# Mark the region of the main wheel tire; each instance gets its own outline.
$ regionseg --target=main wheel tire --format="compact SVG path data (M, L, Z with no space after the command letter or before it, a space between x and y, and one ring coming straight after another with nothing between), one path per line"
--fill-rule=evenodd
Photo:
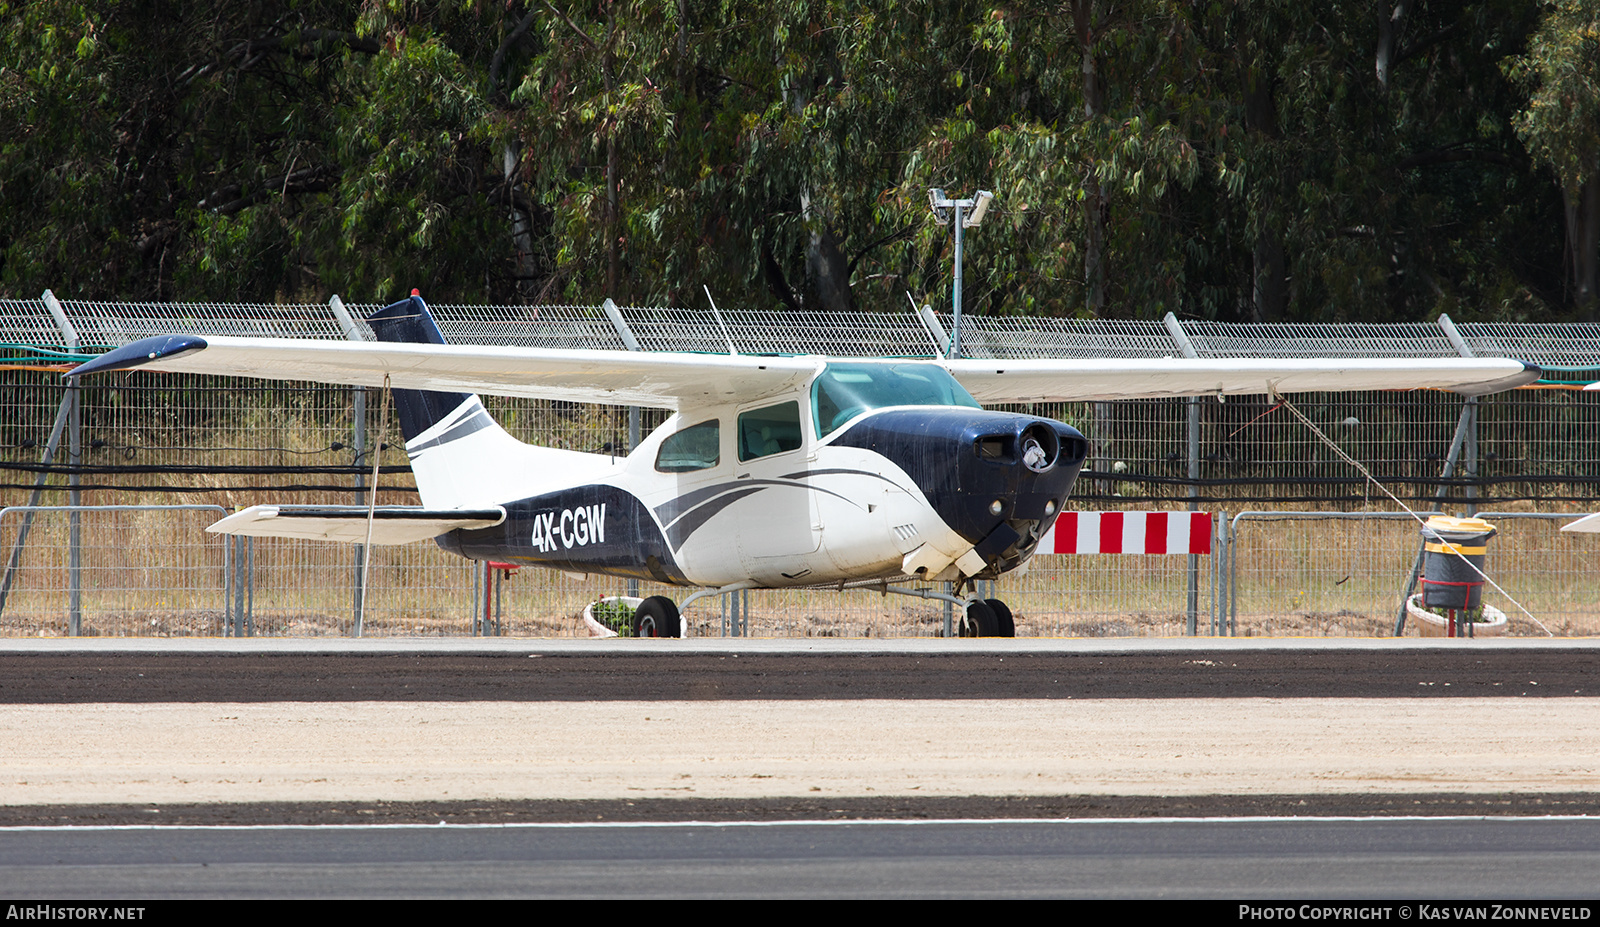
M992 599L985 599L985 603L991 609L997 620L997 637L1015 638L1015 624L1013 614L1009 608L1002 600Z
M680 613L672 600L663 596L653 596L644 599L634 611L633 628L635 637L650 638L678 638L682 637Z
M994 637L999 635L998 620L994 611L985 601L973 601L967 607L959 631L959 637Z

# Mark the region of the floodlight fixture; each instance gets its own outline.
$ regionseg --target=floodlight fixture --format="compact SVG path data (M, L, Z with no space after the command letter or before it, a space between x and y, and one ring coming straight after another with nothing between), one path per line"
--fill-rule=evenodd
M978 227L982 222L988 208L994 197L993 193L989 191L979 190L972 211L967 217L964 223L965 227L970 228Z

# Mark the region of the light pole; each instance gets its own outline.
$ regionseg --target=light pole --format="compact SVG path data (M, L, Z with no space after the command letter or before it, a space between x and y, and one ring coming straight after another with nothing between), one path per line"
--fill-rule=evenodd
M929 201L937 221L942 225L954 221L955 253L952 299L953 313L952 335L947 357L956 357L960 356L960 333L962 302L962 280L963 232L964 228L974 228L980 225L993 198L993 192L978 190L974 198L955 200L948 198L942 188L930 188Z

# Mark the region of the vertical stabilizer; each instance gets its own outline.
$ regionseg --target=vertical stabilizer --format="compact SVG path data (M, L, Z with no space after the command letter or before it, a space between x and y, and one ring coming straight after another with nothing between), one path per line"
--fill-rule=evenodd
M399 343L444 345L445 340L420 295L414 293L409 298L391 304L369 317L368 321L379 341ZM477 401L470 394L396 389L392 392L403 435L408 444L435 425L449 418L468 401Z
M575 474L594 471L592 455L527 445L509 435L493 420L476 395L452 392L393 389L392 393L421 500L428 509L468 509L500 504L532 495L543 481L573 479ZM387 342L445 345L443 336L420 295L414 295L385 307L368 319L379 340Z

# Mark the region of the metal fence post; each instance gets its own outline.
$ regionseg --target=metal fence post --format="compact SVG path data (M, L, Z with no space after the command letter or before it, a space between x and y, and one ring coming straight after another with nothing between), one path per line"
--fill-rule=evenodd
M1225 568L1226 564L1226 528L1227 520L1225 512L1219 512L1211 527L1213 539L1211 559L1211 573L1212 591L1210 605L1210 613L1211 635L1215 636L1224 598L1227 580Z
M643 350L619 308L609 296L602 304L602 309L628 351L638 352ZM627 450L630 455L641 440L641 411L639 406L628 406L628 444ZM626 580L626 595L638 597L639 589L639 580L631 577Z
M1462 415L1462 423L1466 430L1465 451L1466 455L1465 468L1468 478L1475 481L1478 473L1477 425L1479 398L1475 396L1466 397ZM1465 358L1472 358L1476 355L1447 314L1441 314L1437 322L1459 355ZM1468 499L1467 511L1470 516L1476 514L1477 506L1478 486L1473 481L1465 488ZM1402 621L1405 608L1402 604Z
M1199 410L1200 396L1189 396L1187 400L1187 447L1188 461L1187 474L1189 481L1187 492L1189 498L1188 511L1199 511L1199 488L1197 484L1200 474L1200 433ZM1189 554L1186 605L1186 631L1189 636L1197 636L1199 590L1199 557L1195 554ZM1198 354L1174 313L1168 311L1163 321L1168 331L1186 358L1198 359Z
M223 538L222 591L222 600L223 604L221 634L225 637L232 636L234 621L233 595L234 575L234 539L231 535Z
M925 304L918 309L917 316L921 321L933 344L934 351L933 356L937 357L942 356L947 352L951 344L951 339L949 333L945 331L937 316L930 305Z
M254 536L248 536L244 537L245 545L245 555L244 572L246 583L245 620L247 633L252 637L254 633L253 615L254 581Z
M366 388L356 386L353 390L353 406L352 441L357 471L353 479L356 504L363 504L366 500L365 474L367 461ZM355 544L353 554L353 587L352 613L354 622L363 612L365 589L364 581L367 551L365 544Z
M233 556L234 570L234 624L232 636L236 638L245 637L246 620L245 615L245 575L244 536L233 536L234 546Z
M25 515L9 555L3 578L0 582L0 614L3 614L6 602L11 590L16 572L20 567L20 558L33 522L33 509L39 505L48 476L47 472L41 471L35 479ZM55 456L66 428L71 406L71 392L63 394L41 461L41 466L47 466Z
M364 504L366 500L365 474L367 447L366 407L367 393L366 387L352 387L352 445L357 472L352 479L356 504ZM363 612L365 593L365 571L367 552L365 544L355 544L353 548L352 621L358 621ZM368 340L337 293L329 299L329 306L347 340L362 341Z
M1467 502L1466 509L1469 516L1476 515L1478 510L1477 499L1480 491L1477 483L1479 458L1478 439L1478 426L1479 396L1466 397L1462 415L1467 422L1465 446L1463 450L1466 477L1471 481L1466 487Z
M75 378L67 387L69 442L69 506L82 506L79 469L82 464L82 410L80 385ZM81 516L75 507L69 514L69 636L80 636L82 609ZM68 353L79 354L80 341L77 331L52 291L47 289L41 296L62 335Z
M469 570L472 578L472 584L470 604L470 622L471 636L479 636L482 612L481 603L487 599L487 595L482 591L485 570L479 570L479 561L471 561L472 566Z

